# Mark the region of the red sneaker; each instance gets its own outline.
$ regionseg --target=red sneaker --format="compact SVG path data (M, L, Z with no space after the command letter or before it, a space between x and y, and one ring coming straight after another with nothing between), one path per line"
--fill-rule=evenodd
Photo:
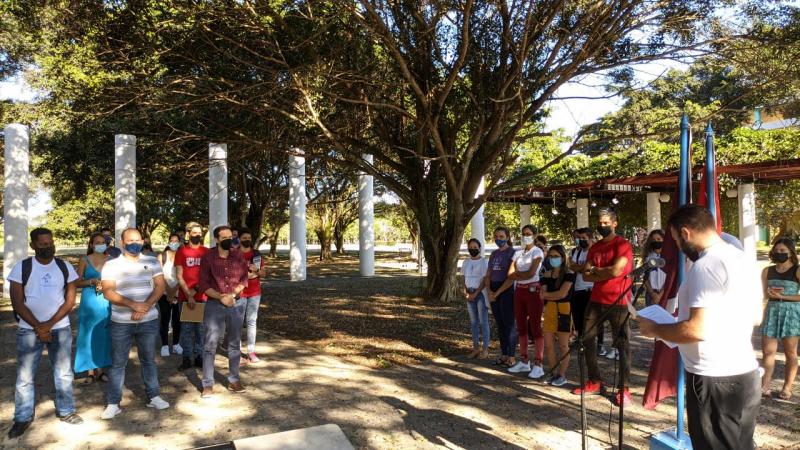
M571 392L576 395L580 395L582 391L587 394L596 394L600 392L602 388L602 382L590 380L587 380L583 387L574 388Z
M632 399L629 389L625 388L622 393L618 392L615 396L613 401L614 405L619 407L621 403L624 404L624 407L628 407L631 403Z

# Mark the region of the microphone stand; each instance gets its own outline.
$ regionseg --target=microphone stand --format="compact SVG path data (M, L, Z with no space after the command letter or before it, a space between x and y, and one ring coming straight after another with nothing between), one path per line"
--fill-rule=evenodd
M625 368L627 361L627 355L623 350L624 344L629 337L626 334L626 326L631 315L630 311L626 309L626 316L618 331L619 337L617 346L617 350L619 357L618 366L621 379L621 383L622 388L617 391L620 397L619 406L618 435L618 448L623 449L623 431L624 409L624 392L627 381L625 374ZM646 269L641 275L641 283L637 289L635 294L630 305L635 306L637 301L644 290L644 279L651 271L656 269L656 267L652 267ZM635 281L635 277L631 284L631 290Z
M586 328L566 353L547 371L543 377L545 379L553 374L563 360L569 357L573 350L578 349L579 367L579 375L581 391L580 397L581 431L582 441L581 450L586 450L587 446L587 424L584 386L586 381L584 353L585 355L585 345L583 337L586 333ZM637 277L643 277L651 271L659 267L648 267L641 273L633 276L632 282L600 315L598 319L593 325L593 329L597 329L603 324L610 314L614 307L618 306L624 297L632 291ZM620 371L623 381L622 385L624 390L624 364L626 360L622 347L622 339L627 337L624 332L624 327L628 320L630 312L626 311L627 314L619 331L620 338L618 342L617 349L619 355ZM619 436L619 445L622 449L623 435L623 426L624 402L620 401L619 426L618 432ZM644 289L643 282L637 290L631 304L634 305ZM630 277L631 273L625 276Z

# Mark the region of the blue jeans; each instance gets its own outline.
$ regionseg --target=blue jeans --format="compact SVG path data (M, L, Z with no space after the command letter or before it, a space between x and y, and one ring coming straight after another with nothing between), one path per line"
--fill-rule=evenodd
M483 293L479 293L475 300L466 302L470 320L473 347L478 348L481 335L483 339L483 349L488 349L490 338L490 331L488 317L488 309L486 306Z
M492 311L497 325L502 355L511 357L515 356L519 337L515 323L514 310L514 299L513 297L514 287L512 286L497 296L495 302L491 303ZM491 281L491 288L494 292L502 285L502 281Z
M239 369L241 358L241 333L246 303L244 298L240 298L233 306L227 307L216 301L208 301L205 308L204 323L206 335L203 356L203 377L202 381L203 387L214 387L214 362L218 343L223 333L227 333L229 372L228 379L230 383L240 382Z
M148 400L160 395L160 389L155 358L155 347L159 334L159 319L154 319L146 322L134 323L118 323L111 321L109 327L111 342L112 365L109 374L109 380L107 394L107 404L119 404L122 398L122 393L125 377L125 372L134 339L136 343L138 356L141 367L141 374Z
M73 373L71 364L72 350L72 335L71 326L51 330L52 342L45 343L38 339L35 332L31 329L18 328L16 339L17 363L17 375L15 389L15 405L14 422L27 422L33 420L35 404L35 377L41 357L43 348L47 347L49 358L54 371L55 399L56 414L62 417L75 412L73 392Z
M202 354L204 343L204 327L202 322L181 322L180 325L181 328L179 344L183 350L182 357L185 359L191 359L202 356Z
M246 297L242 297L246 302L245 315L245 319L247 330L247 349L248 353L255 353L255 345L257 333L257 321L259 306L260 306L261 296L257 295L258 296Z

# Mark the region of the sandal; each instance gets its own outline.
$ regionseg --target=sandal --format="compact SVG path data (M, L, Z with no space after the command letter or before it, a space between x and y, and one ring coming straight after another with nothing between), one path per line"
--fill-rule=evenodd
M96 379L95 376L96 375L91 374L89 375L87 375L85 379L84 384L90 384L94 383Z
M782 400L790 400L792 396L792 394L791 392L781 391L778 395L778 397Z
M770 389L762 389L761 393L762 397L768 397L766 398L772 397L772 390Z
M102 382L108 382L109 380L109 378L108 373L104 372L98 376L98 380Z
M506 364L506 360L505 357L501 356L502 357L499 357L495 360L494 365L501 366L505 365Z

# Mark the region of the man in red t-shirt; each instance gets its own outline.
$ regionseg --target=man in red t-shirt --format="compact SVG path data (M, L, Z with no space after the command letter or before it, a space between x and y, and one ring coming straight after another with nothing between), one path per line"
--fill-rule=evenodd
M624 401L626 406L630 401L630 393L626 386L630 376L631 365L629 343L630 330L629 322L625 320L627 316L627 302L630 296L630 288L632 281L628 276L632 270L633 262L632 247L628 241L615 233L618 224L617 215L613 210L604 209L599 212L597 232L603 237L589 249L586 267L583 273L583 279L594 284L585 316L584 334L585 354L588 372L588 378L584 386L574 389L573 394L588 393L598 393L602 390L603 384L597 361L597 349L594 344L599 319L608 312L607 320L611 325L615 348L624 353L625 364L623 377L619 377L618 391L614 398L614 403L619 406ZM624 338L620 340L619 333L624 324Z
M179 285L178 295L179 301L187 303L183 306L194 310L196 302L206 302L206 295L202 292L198 292L197 287L200 276L200 266L203 258L208 250L202 243L203 235L202 227L197 222L191 222L185 227L189 238L188 244L180 247L176 253L174 264ZM202 357L205 335L202 322L181 322L181 328L180 345L182 349L183 360L178 370L187 370L193 366L192 359L194 359L194 367L202 367Z
M241 297L246 300L245 321L247 329L247 360L252 363L260 361L255 352L256 330L258 311L261 300L261 283L260 279L266 275L266 269L265 260L260 253L254 246L252 232L246 228L240 228L238 234L240 241L240 250L249 267L248 278L248 285L242 293Z

